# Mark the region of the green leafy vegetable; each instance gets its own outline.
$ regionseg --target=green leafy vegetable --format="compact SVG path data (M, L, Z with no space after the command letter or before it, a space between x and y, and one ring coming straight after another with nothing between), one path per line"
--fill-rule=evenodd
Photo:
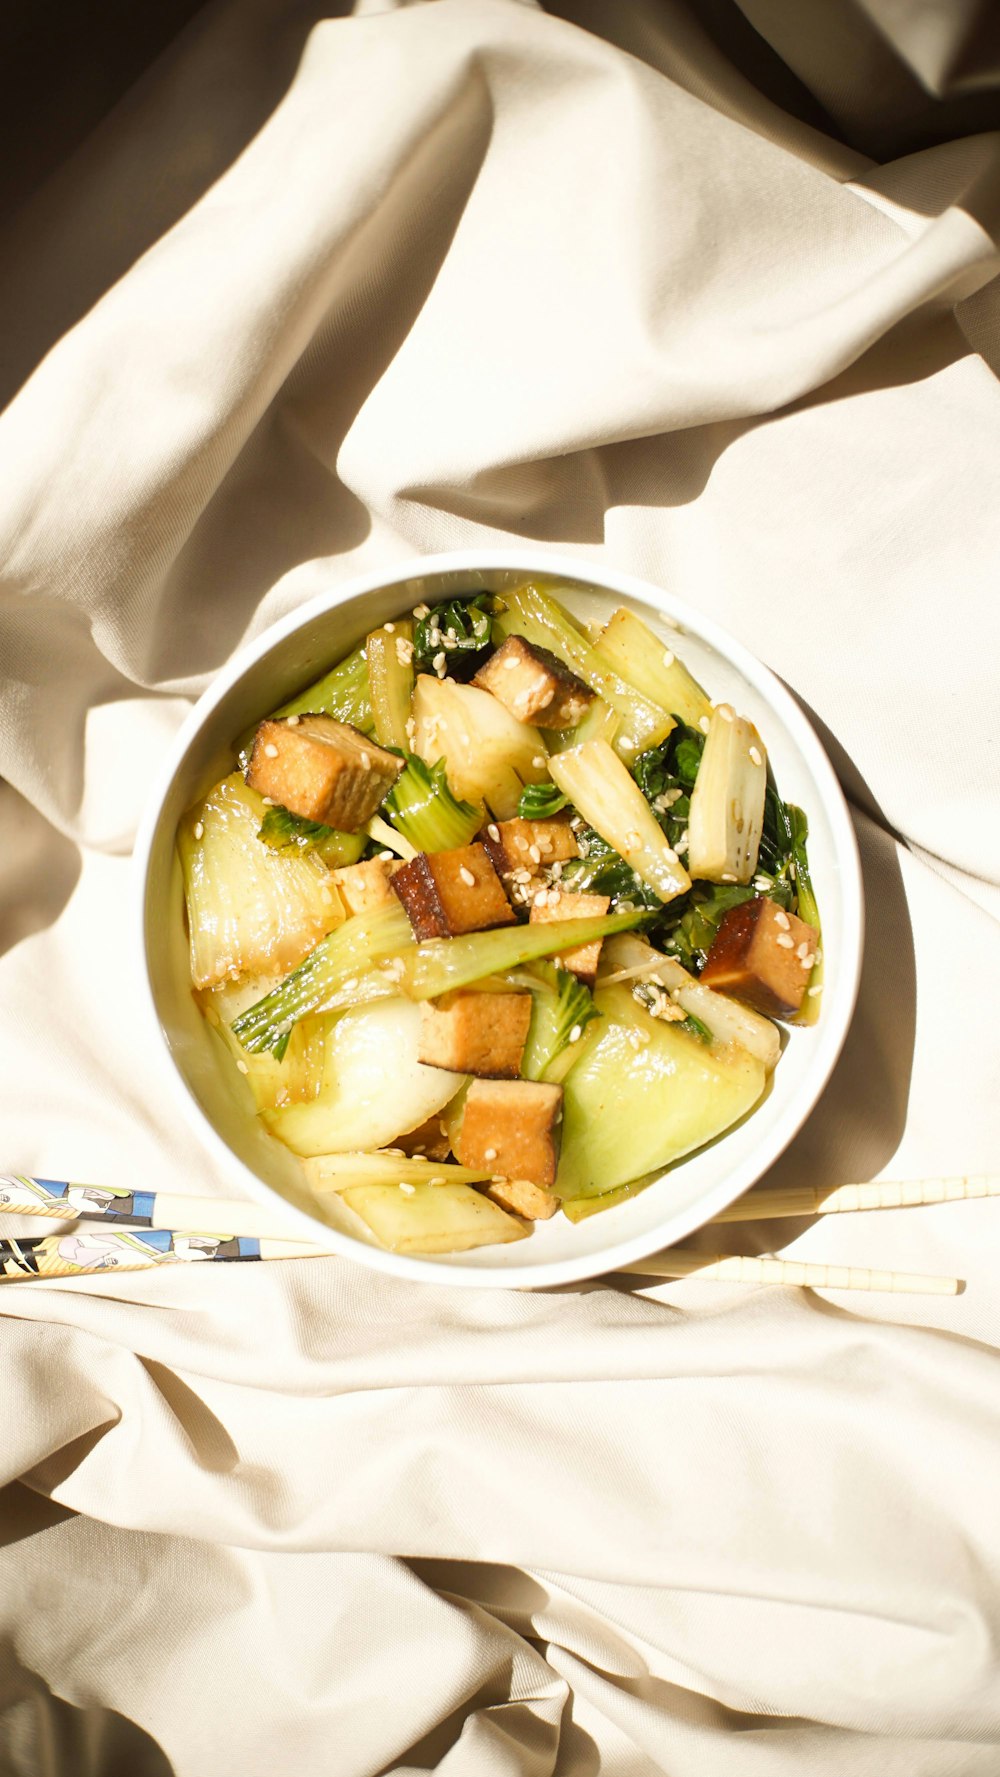
M355 914L328 936L276 987L234 1020L231 1029L249 1054L275 1049L295 1022L310 1013L325 1011L338 990L350 979L362 976L375 962L413 947L411 926L401 905L394 902L381 906L369 914Z
M742 885L720 885L699 882L694 884L682 907L667 909L664 918L656 924L655 942L664 952L680 961L684 967L696 973L700 972L724 914L730 909L754 897L753 890ZM679 917L672 921L670 916L679 911Z
M537 820L551 818L568 806L568 797L553 784L542 783L525 785L520 797L517 813L522 819Z
M580 856L563 864L561 885L574 891L608 895L614 910L633 908L661 909L662 904L655 892L642 881L628 863L592 828L582 822L573 822Z
M689 1013L679 1024L678 1028L696 1037L703 1043L710 1044L713 1039L713 1034L706 1024L695 1015Z
M360 860L367 842L366 834L347 834L319 823L308 821L279 806L266 808L257 836L266 846L279 851L291 849L304 853L314 853L332 868L347 866Z
M416 755L408 755L405 769L383 803L383 811L392 823L419 851L434 852L467 845L481 826L484 818L481 808L455 797L448 786L445 759L440 759L431 767Z
M599 1016L590 991L573 973L547 961L539 960L529 970L533 1000L532 1019L522 1061L522 1074L528 1080L560 1083L580 1052L577 1047L586 1025Z
M369 692L368 672L364 646L359 646L322 678L273 713L276 718L305 713L326 713L369 734L373 733L374 725Z
M461 679L469 677L481 664L492 643L492 617L504 608L501 600L488 593L479 593L466 599L455 598L435 606L417 624L414 639L414 664L419 670L435 670L434 662L443 652L449 673Z

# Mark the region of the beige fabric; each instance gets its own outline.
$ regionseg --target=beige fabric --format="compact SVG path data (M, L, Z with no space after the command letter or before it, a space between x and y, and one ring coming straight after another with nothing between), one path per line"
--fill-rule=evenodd
M281 0L235 0L200 20L7 232L2 245L9 410L0 424L2 929L0 1059L5 1164L36 1173L222 1194L228 1187L173 1117L123 942L132 889L126 854L147 779L192 697L239 644L323 586L419 550L513 538L552 543L671 585L748 641L814 711L854 804L866 875L870 936L859 1012L835 1081L774 1181L826 1182L995 1169L999 934L996 570L1000 547L996 134L942 139L934 121L997 92L979 7L750 4L727 52L724 8L637 0L542 9L510 0L358 5L352 18ZM813 1295L686 1284L633 1293L613 1283L531 1295L404 1288L334 1260L4 1290L1 1294L0 1733L3 1772L247 1777L433 1770L455 1777L715 1776L993 1777L1000 1757L997 1207L987 1204L728 1232L728 1245L967 1277L957 1301Z

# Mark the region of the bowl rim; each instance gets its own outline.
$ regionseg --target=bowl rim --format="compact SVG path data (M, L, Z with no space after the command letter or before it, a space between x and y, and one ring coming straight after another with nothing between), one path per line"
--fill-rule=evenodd
M550 549L496 546L409 556L348 577L269 625L221 666L184 720L151 787L134 845L133 945L137 949L143 1011L165 1053L174 1094L193 1133L243 1193L268 1206L280 1203L300 1238L399 1279L469 1288L551 1288L606 1276L674 1244L701 1227L754 1184L789 1145L821 1098L844 1044L856 1004L863 956L864 906L859 850L844 794L823 745L799 702L774 673L723 626L676 594L643 577ZM299 1210L237 1156L216 1128L182 1074L157 1007L149 963L146 916L152 851L170 788L202 728L242 676L289 636L349 601L392 585L444 573L484 571L543 574L631 598L668 616L724 657L779 714L822 795L840 877L844 938L834 994L825 998L809 1091L790 1100L765 1137L737 1167L725 1172L696 1206L665 1217L657 1227L614 1243L604 1250L530 1265L508 1264L490 1271L389 1251L355 1239Z

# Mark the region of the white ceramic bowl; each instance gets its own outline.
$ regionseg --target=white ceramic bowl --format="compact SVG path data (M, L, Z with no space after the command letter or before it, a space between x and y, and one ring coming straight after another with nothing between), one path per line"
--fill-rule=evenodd
M343 1255L400 1278L473 1286L552 1286L600 1275L678 1241L735 1199L765 1172L810 1114L834 1066L852 1016L860 969L863 923L859 861L845 802L826 755L804 714L778 680L735 640L676 597L634 577L535 550L490 550L439 555L349 581L276 624L225 667L186 720L155 790L137 844L143 973L171 1072L187 1112L208 1152L224 1165L238 1193L272 1206L283 1199L290 1233L331 1246ZM672 1168L635 1198L574 1226L561 1216L535 1225L528 1240L433 1259L399 1255L376 1248L356 1219L333 1198L334 1225L315 1219L298 1161L256 1121L248 1087L198 1013L191 996L181 880L174 842L179 816L233 765L233 738L339 660L371 629L417 604L477 589L497 590L543 572L566 584L566 602L583 615L604 617L624 602L660 630L716 701L726 699L754 721L764 737L783 796L806 809L810 824L810 861L823 921L826 985L818 1025L792 1033L764 1103L732 1131Z

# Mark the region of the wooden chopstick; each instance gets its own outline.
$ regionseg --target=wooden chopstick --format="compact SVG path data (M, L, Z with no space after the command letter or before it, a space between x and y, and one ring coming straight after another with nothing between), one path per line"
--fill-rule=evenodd
M622 1273L657 1278L697 1278L702 1281L731 1281L746 1284L765 1284L827 1289L943 1295L956 1295L963 1286L958 1278L812 1263L766 1257L708 1254L676 1248L618 1268Z
M712 1223L741 1223L756 1220L911 1207L1000 1196L1000 1175L985 1175L847 1184L827 1190L795 1187L752 1190L713 1218Z

